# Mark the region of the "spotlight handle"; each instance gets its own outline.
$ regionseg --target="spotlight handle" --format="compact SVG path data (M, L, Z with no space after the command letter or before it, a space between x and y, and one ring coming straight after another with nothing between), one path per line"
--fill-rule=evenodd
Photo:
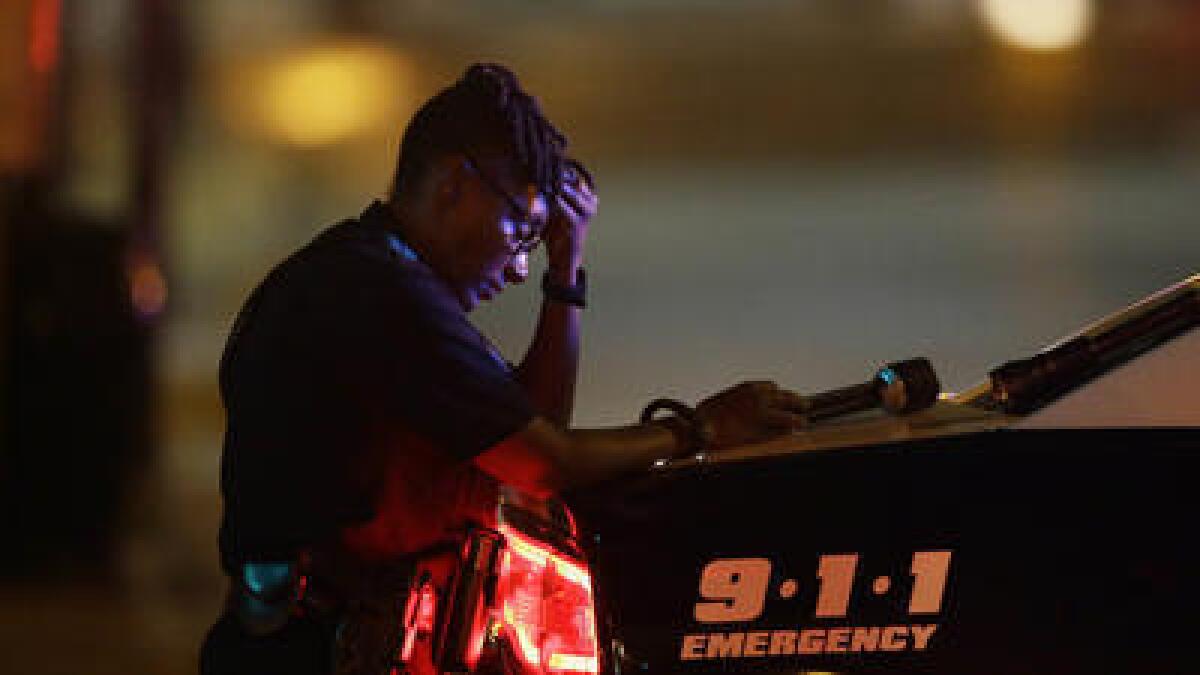
M812 421L818 421L870 409L879 406L880 399L875 382L870 382L859 384L807 396L810 406L807 417Z
M940 384L931 363L925 358L915 358L888 364L879 370L871 381L808 396L810 407L808 415L810 420L817 421L880 407L893 414L906 414L927 408L935 402L940 391Z

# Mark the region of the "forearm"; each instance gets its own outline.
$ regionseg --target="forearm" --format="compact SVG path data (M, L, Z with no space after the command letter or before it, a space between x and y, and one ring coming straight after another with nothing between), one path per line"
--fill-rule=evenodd
M681 443L681 436L670 428L669 424L664 421L602 429L572 429L565 432L569 440L571 456L568 469L563 472L566 487L599 481L630 472L649 469L656 460L678 456L686 449Z
M656 459L672 458L713 448L731 447L781 436L806 425L809 403L802 395L781 388L772 381L744 382L706 398L696 408L694 413L669 416L646 423L607 429L569 429L540 416L531 420L526 427L476 457L477 466L501 480L534 495L544 496L563 489L611 478L627 472L648 469Z
M514 374L541 415L563 428L569 427L573 410L580 354L580 330L582 309L566 303L544 299L531 345ZM551 272L553 282L568 286L573 284L578 266L573 266L567 270Z
M477 465L494 476L531 494L543 496L572 487L608 479L622 474L650 468L655 460L679 455L683 450L679 434L672 430L668 420L608 429L564 429L539 416L522 430L476 458Z

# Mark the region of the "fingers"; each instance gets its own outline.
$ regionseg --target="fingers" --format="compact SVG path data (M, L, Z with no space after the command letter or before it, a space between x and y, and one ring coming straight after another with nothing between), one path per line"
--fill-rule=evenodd
M790 412L784 410L771 408L763 412L761 419L765 426L774 429L787 430L805 428L808 424L808 419L804 415Z
M724 447L750 442L756 442L807 427L809 423L807 412L810 408L809 401L799 394L782 388L774 382L765 380L743 382L711 396L702 401L697 407L698 412L714 424L714 447Z
M598 205L598 197L586 183L580 182L568 182L561 185L560 191L556 196L556 202L560 207L584 216L589 217L595 213Z
M777 406L790 412L803 414L809 412L811 405L810 401L805 397L795 392L789 390L781 389L777 392Z
M745 390L751 394L764 399L774 398L774 394L780 389L774 381L758 380L740 383L736 388Z
M547 250L551 257L577 255L580 250L586 237L588 224L597 211L597 198L585 187L566 185L563 192L555 195L550 218L545 234Z
M562 177L565 183L583 183L588 187L594 189L594 180L591 174L581 162L573 158L567 158L563 170Z
M763 422L774 428L800 428L806 426L808 422L806 415L811 406L808 400L800 394L780 387L774 381L755 381L743 384L755 394Z
M572 221L589 220L596 212L598 208L598 201L593 195L590 199L582 195L569 193L563 193L555 196L555 203L557 210L567 216L568 220Z
M787 389L782 388L773 381L750 381L742 383L739 387L746 388L752 391L758 396L772 406L781 408L795 412L803 412L809 408L809 403L806 397Z
M583 208L575 202L560 194L555 197L555 209L566 216L568 221L574 221L579 219L583 214Z

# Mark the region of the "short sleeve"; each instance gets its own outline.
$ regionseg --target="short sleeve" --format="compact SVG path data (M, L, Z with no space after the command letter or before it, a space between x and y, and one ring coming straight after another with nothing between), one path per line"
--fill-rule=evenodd
M443 284L429 273L408 269L398 273L384 310L387 316L385 339L402 350L388 367L387 373L395 384L394 411L408 427L428 438L433 444L460 459L472 458L526 427L536 413L523 388L515 380L509 366L490 344L470 323L456 301Z

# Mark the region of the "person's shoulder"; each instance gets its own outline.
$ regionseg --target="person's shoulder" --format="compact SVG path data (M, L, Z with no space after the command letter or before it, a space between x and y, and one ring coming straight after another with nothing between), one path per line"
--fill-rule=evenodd
M382 269L387 263L386 255L379 252L358 228L355 219L347 219L328 226L319 232L310 240L273 265L262 277L247 300L247 305L269 304L274 305L315 294L320 295L348 286L364 285L368 288L378 284L368 282L371 277L382 277Z
M245 305L299 313L302 321L325 321L331 316L369 316L379 324L400 321L416 329L421 325L458 326L467 321L460 304L448 285L414 254L406 252L402 242L392 240L394 233L360 216L338 222L321 231L309 242L280 262L266 275Z
M421 276L425 271L418 266L399 264L405 262L396 255L389 244L387 232L369 220L370 208L363 215L342 220L327 227L319 232L306 244L281 263L281 267L305 267L320 268L327 274L331 268L345 268L346 272L379 273L386 271L391 275L410 276Z
M312 240L292 255L284 264L302 265L309 264L332 264L349 262L356 265L375 263L385 264L391 261L383 234L368 228L358 218L349 218L329 226L315 235Z
M400 302L451 313L461 312L461 308L448 285L404 243L401 238L378 221L378 202L358 217L342 221L327 228L285 263L305 270L305 276L311 277L318 286L352 284L359 294L387 297Z

